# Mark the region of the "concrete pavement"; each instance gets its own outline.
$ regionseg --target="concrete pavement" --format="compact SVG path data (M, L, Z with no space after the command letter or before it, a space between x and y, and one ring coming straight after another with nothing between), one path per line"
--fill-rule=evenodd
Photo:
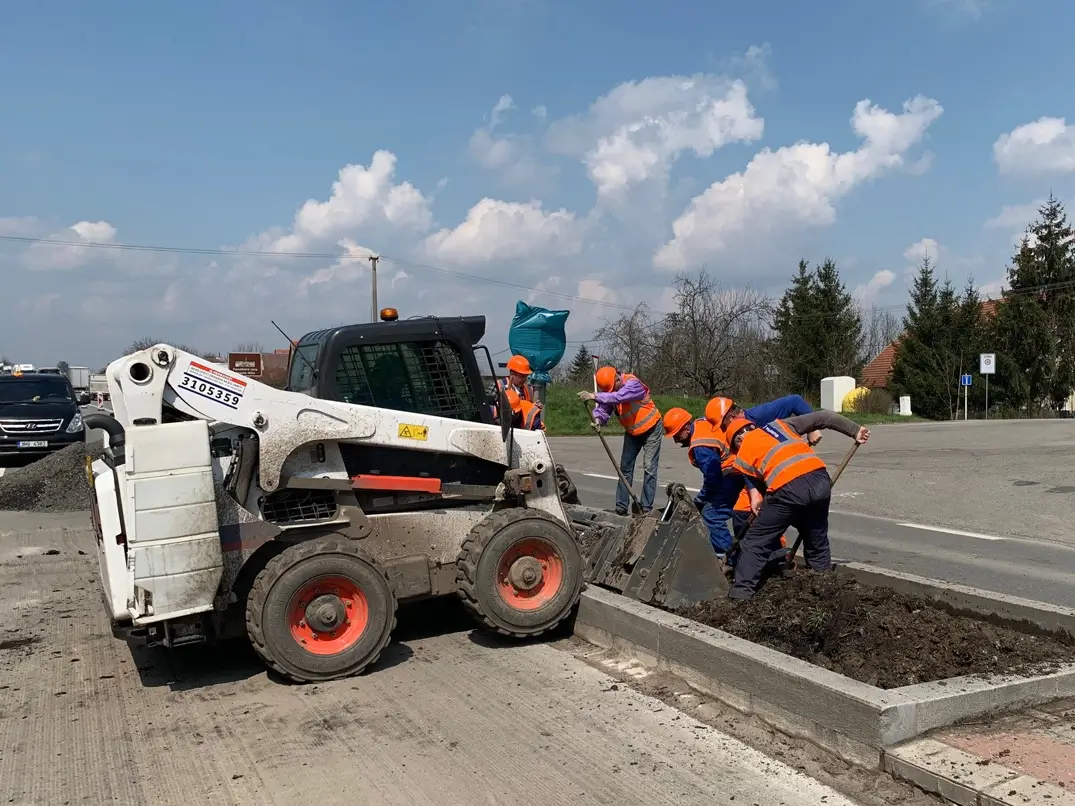
M210 650L194 647L172 653L129 648L111 636L99 597L94 540L83 513L44 516L0 512L0 800L22 806L68 803L165 804L364 804L497 805L528 799L551 803L762 804L853 806L856 801L704 723L671 709L549 643L501 642L474 631L453 598L401 613L400 635L371 673L358 678L311 686L289 686L271 680L242 643Z
M1075 481L1071 476L1071 457L1075 448L1075 419L1022 421L973 421L966 423L909 423L871 427L871 440L855 455L834 492L834 506L846 511L1001 536L1051 540L1075 546ZM613 476L613 471L595 436L579 437L555 437L550 440L556 461L575 471ZM686 450L667 440L662 444L660 482L679 481L697 487L700 475L687 461ZM819 453L834 469L851 445L850 439L829 430L819 446ZM609 440L615 456L619 457L620 437ZM641 489L641 462L636 470L635 490Z

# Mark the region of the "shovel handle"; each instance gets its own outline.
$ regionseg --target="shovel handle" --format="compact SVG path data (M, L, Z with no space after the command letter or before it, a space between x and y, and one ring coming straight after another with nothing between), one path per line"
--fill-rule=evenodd
M831 485L835 485L845 469L862 443L855 441L837 469L831 480ZM797 536L791 551L788 555L786 568L790 569L794 568L797 551L803 540L803 536L800 532Z
M630 496L633 506L638 512L642 512L642 506L622 472L619 464L616 460L603 434L599 430L595 432L599 438L604 449L620 481L624 486ZM583 401L583 405L587 412L591 422L596 423L593 413L597 405L595 401Z

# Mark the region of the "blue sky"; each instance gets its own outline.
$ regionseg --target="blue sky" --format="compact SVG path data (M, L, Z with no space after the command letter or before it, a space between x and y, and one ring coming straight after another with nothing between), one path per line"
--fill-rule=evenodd
M0 324L0 352L19 360L103 364L135 338L147 335L224 351L252 338L276 346L271 317L295 332L368 316L367 250L383 254L380 299L410 313L487 313L490 348L502 348L516 298L571 311L570 338L584 340L601 320L641 301L666 311L674 272L705 266L727 284L778 293L800 258L834 257L867 305L898 306L906 300L907 269L924 250L961 284L969 272L989 290L998 289L1015 235L1033 216L1032 205L1052 191L1065 201L1075 196L1075 128L1066 129L1075 94L1075 16L1058 0L915 0L886 4L848 0L746 4L484 0L375 4L230 0L227 4L134 4L98 1L12 4L0 34L0 236L347 256L351 259L173 254L0 241L7 310ZM425 266L559 292L560 296L485 285Z

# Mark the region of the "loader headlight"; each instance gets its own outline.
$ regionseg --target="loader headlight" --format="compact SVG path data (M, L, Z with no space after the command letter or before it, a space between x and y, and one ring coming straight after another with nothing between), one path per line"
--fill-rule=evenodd
M82 417L80 413L76 412L70 422L66 429L66 433L75 433L83 429L84 425Z

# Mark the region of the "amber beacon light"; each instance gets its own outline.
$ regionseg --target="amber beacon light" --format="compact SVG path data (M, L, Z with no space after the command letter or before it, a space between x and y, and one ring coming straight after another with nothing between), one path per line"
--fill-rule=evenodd
M399 316L397 309L393 308L384 308L380 310L380 317L382 321L394 321L398 320Z

